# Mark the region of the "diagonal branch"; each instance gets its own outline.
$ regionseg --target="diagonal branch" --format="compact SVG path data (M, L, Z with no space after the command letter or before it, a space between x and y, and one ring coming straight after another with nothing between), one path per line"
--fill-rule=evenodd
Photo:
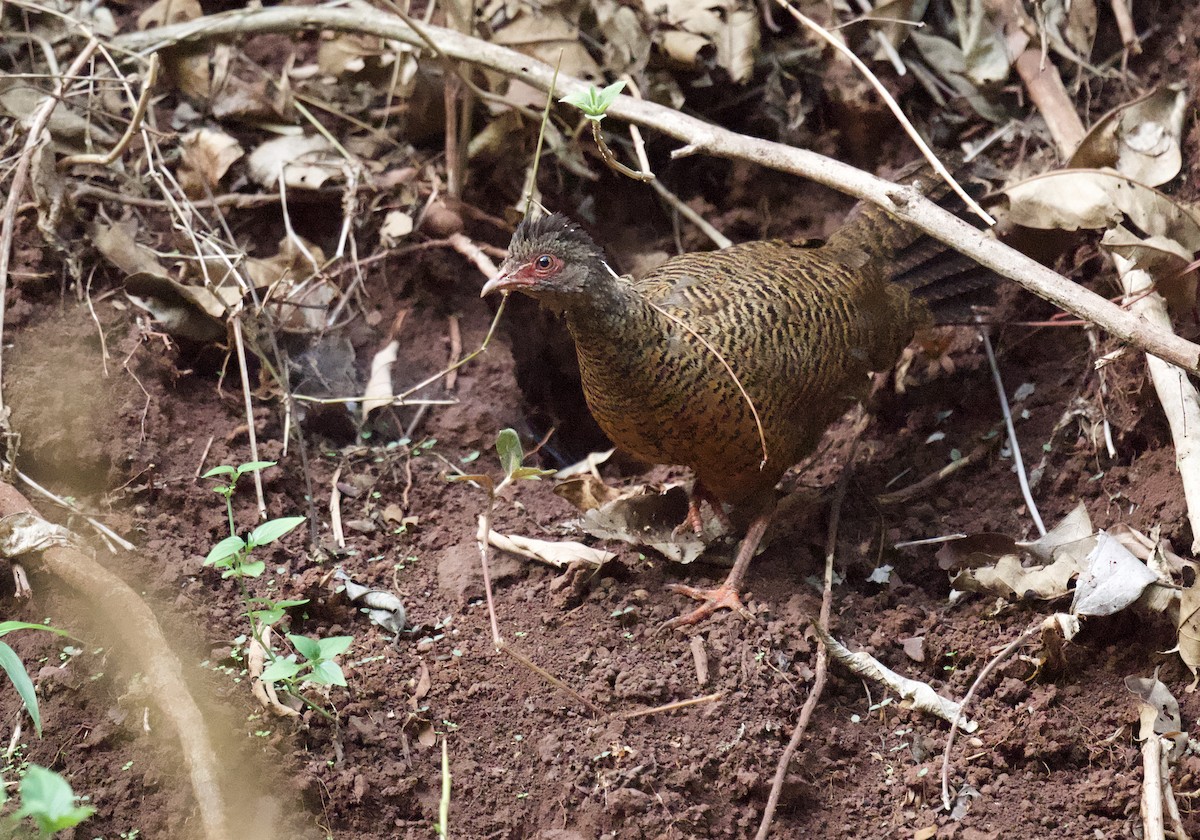
M686 144L675 155L700 153L748 161L807 178L881 207L1033 293L1141 349L1192 372L1200 372L1200 346L1157 329L1139 316L1124 310L978 230L919 195L915 189L899 186L814 152L745 136L657 104L620 95L606 112L610 116L654 129ZM242 9L117 37L113 45L127 50L151 52L180 43L266 32L289 33L304 29L321 29L372 34L419 47L427 46L424 40L396 16L358 5L351 8L319 7ZM553 68L537 60L498 45L428 24L423 33L447 58L485 66L545 91L552 85ZM583 81L560 75L556 87L559 96L586 89Z

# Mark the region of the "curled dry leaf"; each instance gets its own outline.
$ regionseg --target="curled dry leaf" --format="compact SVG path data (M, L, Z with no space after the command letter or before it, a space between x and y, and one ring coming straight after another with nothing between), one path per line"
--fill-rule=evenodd
M1193 674L1193 681L1188 688L1189 693L1195 691L1200 681L1200 581L1196 581L1194 570L1191 584L1183 588L1180 594L1179 615L1177 626L1177 651L1185 664Z
M727 72L733 81L739 83L747 81L753 72L754 60L761 38L758 11L753 4L736 0L643 0L643 9L657 24L661 47L675 59L695 63L715 51L715 63ZM704 45L697 41L697 37L704 39Z
M674 486L661 493L645 485L630 489L617 498L585 513L580 525L587 533L602 539L615 539L635 545L647 546L656 550L672 561L684 564L691 563L705 552L709 540L717 538L719 525L714 521L706 521L704 535L697 535L689 528L675 529L684 520L687 510L687 494L683 487Z
M165 74L183 94L194 99L207 100L210 95L209 51L204 42L197 44L183 44L162 52ZM194 20L202 16L203 12L199 0L157 0L137 17L137 28L142 31L152 28Z
M1113 110L1100 119L1087 134L1067 165L1073 169L1110 167L1147 186L1156 187L1173 179L1180 171L1182 160L1180 141L1188 96L1183 85L1166 85Z
M1040 175L1009 187L1005 191L1010 203L1010 218L1015 223L1032 228L1069 230L1110 228L1127 216L1141 230L1151 235L1163 235L1190 246L1200 245L1200 222L1193 211L1158 191L1134 181L1113 169L1103 168L1084 170L1061 170Z
M1170 737L1175 741L1178 756L1187 744L1187 736L1184 730L1178 702L1166 685L1159 681L1157 669L1153 678L1142 678L1127 676L1124 681L1126 687L1140 702L1139 716L1140 730L1137 737L1140 741L1156 735Z
M1148 586L1158 580L1158 575L1137 558L1118 540L1101 531L1097 535L1096 545L1087 557L1085 569L1078 580L1071 609L1072 613L1080 617L1111 615L1124 609L1137 600Z
M342 580L347 597L366 614L373 623L394 634L398 634L405 627L406 613L402 600L389 590L372 589L355 582L340 568L335 574L335 578Z
M590 474L582 474L557 482L553 490L555 494L565 499L582 512L598 509L604 505L621 498L622 494L618 489L610 487L597 477Z
M393 340L375 354L372 359L370 375L365 389L362 407L362 417L364 424L371 412L378 408L391 404L394 398L392 372L398 356L399 342Z
M277 186L281 170L288 188L318 189L329 179L341 175L344 163L343 159L337 155L331 143L322 135L296 135L282 136L268 140L252 152L248 160L248 170L251 178L262 186L271 187Z
M201 287L185 285L162 275L140 272L127 276L124 287L127 295L136 305L150 313L168 334L180 338L207 343L221 341L226 335L226 320L230 311L238 306L242 295L232 287L214 291Z
M574 563L581 562L597 568L616 557L615 553L594 548L575 541L550 541L514 535L503 535L493 530L489 532L488 541L495 548L545 563L559 569L564 569Z
M963 57L963 67L965 75L970 81L979 86L991 85L1003 81L1008 75L1010 64L1009 54L1002 33L985 10L983 0L952 0L959 37L959 44Z
M88 551L86 544L67 528L51 523L34 513L28 512L18 512L0 518L0 556L12 559L29 553L42 551L55 546L63 546L78 550Z
M201 128L186 133L180 137L181 161L177 177L185 193L192 197L201 197L214 190L231 165L244 155L244 150L236 139L222 131L209 128Z

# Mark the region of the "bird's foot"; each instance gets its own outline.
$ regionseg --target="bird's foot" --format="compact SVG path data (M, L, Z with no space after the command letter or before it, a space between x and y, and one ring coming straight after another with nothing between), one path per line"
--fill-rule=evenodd
M727 534L733 531L733 524L722 503L703 485L697 481L690 492L688 502L688 509L685 519L673 529L672 536L677 537L688 528L698 535L704 535L704 524L702 512L702 506L704 502L708 502L714 516Z
M666 589L702 602L701 605L694 610L669 621L663 627L670 629L696 624L721 609L734 610L747 620L753 622L755 617L742 603L738 589L725 584L709 589L698 588L679 584L669 584Z

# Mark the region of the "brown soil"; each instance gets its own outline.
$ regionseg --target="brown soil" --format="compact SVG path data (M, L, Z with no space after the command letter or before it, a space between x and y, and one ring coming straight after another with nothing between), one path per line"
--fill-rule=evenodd
M446 740L452 777L451 835L471 838L748 837L756 830L775 768L812 683L816 643L804 617L816 613L830 491L846 464L848 421L837 425L819 457L784 483L806 499L779 523L777 537L752 567L747 585L754 624L723 616L684 633L659 630L686 605L663 585L717 581L725 570L707 564L679 567L624 545L600 571L551 569L497 554L492 565L500 630L526 656L613 714L718 692L721 699L646 718L600 717L492 648L474 535L483 493L446 479L449 467L497 473L492 447L498 429L514 426L530 449L551 425L567 423L540 453L544 466L560 466L601 443L582 419L553 319L536 322L549 339L528 344L533 311L518 312L494 347L459 372L451 406L434 406L419 420L412 445L384 446L414 415L387 418L367 440L350 443L309 422L306 469L295 441L283 455L283 413L264 401L255 416L262 457L281 461L263 475L270 515L306 514L311 521L270 552L256 592L311 600L291 613L291 633L355 636L342 662L350 686L328 694L337 725L309 711L301 720L272 718L254 702L245 675L245 623L236 587L201 562L224 526L224 511L197 469L250 460L239 382L219 379L219 362L141 331L127 305L111 295L90 308L41 281L23 280L12 290L4 361L6 400L22 438L19 464L138 544L133 554L99 554L155 607L196 691L205 700L228 767L225 794L244 807L246 837L433 838L442 783L440 739ZM1176 693L1189 724L1200 712L1167 620L1127 613L1089 623L1056 669L1037 668L1037 645L1003 665L982 688L971 714L982 726L955 751L956 780L979 791L960 820L939 810L938 772L947 725L910 710L837 666L788 775L774 837L909 837L930 826L940 839L1140 837L1141 755L1133 734L1138 712L1123 678L1155 674ZM914 365L917 386L884 396L859 448L839 533L832 633L901 673L960 698L992 654L1053 607L972 597L950 604L948 579L929 547L895 551L894 543L959 532L1034 533L1008 458L997 456L953 476L918 501L884 509L874 497L939 469L999 426L996 396L980 347L964 333L948 356L951 372ZM28 723L8 764L32 761L57 769L98 809L76 838L187 837L196 831L195 803L134 666L91 640L89 612L34 565L32 600L3 599L4 617L70 627L78 642L25 633L8 636L38 684L46 735L34 738ZM1192 544L1166 426L1134 353L1107 369L1118 458L1109 460L1081 422L1054 428L1073 405L1100 405L1083 331L1007 326L997 336L1008 391L1034 383L1017 425L1027 465L1039 467L1038 503L1051 524L1083 500L1099 528L1125 522L1145 532L1157 525L1181 552ZM427 251L373 268L366 287L379 324L352 333L362 375L399 307L412 308L401 331L397 384L415 383L449 359L449 316L458 317L465 349L480 344L492 315L466 262L449 251ZM705 208L735 235L821 235L847 206L814 188L738 166L714 166L701 184L727 202ZM496 530L546 538L572 532L573 509L545 481L521 483L497 505ZM394 640L349 604L330 575L336 569L403 598L411 628ZM1194 10L1150 41L1134 68L1184 66L1200 82L1199 44L1200 14ZM606 241L631 253L670 247L669 224L653 232L609 222ZM29 223L13 262L26 277L61 271ZM1002 313L1010 321L1042 319L1052 311L1038 300L1006 293ZM1188 755L1175 779L1186 811L1200 782L1200 758ZM347 546L338 549L330 534L329 494L337 470ZM1200 172L1200 131L1193 126L1184 153L1187 184ZM601 219L629 218L637 199L607 198ZM241 528L255 522L249 482L236 501ZM86 522L38 502L48 515L91 537ZM16 698L5 691L0 706L10 728L21 718ZM1083 246L1062 266L1100 266ZM923 637L923 662L907 657L902 642ZM887 585L866 580L883 563L895 568ZM403 527L384 513L391 505L414 519ZM478 236L503 245L504 235L481 227ZM1200 833L1200 816L1185 812L1187 830Z

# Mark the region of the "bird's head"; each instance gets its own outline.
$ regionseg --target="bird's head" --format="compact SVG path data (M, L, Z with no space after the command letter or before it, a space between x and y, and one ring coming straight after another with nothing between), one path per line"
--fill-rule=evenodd
M613 274L605 263L603 254L588 234L562 214L550 214L534 220L526 219L519 225L510 243L508 254L497 275L482 288L481 297L495 291L519 291L553 306L589 292L598 275L604 278Z

